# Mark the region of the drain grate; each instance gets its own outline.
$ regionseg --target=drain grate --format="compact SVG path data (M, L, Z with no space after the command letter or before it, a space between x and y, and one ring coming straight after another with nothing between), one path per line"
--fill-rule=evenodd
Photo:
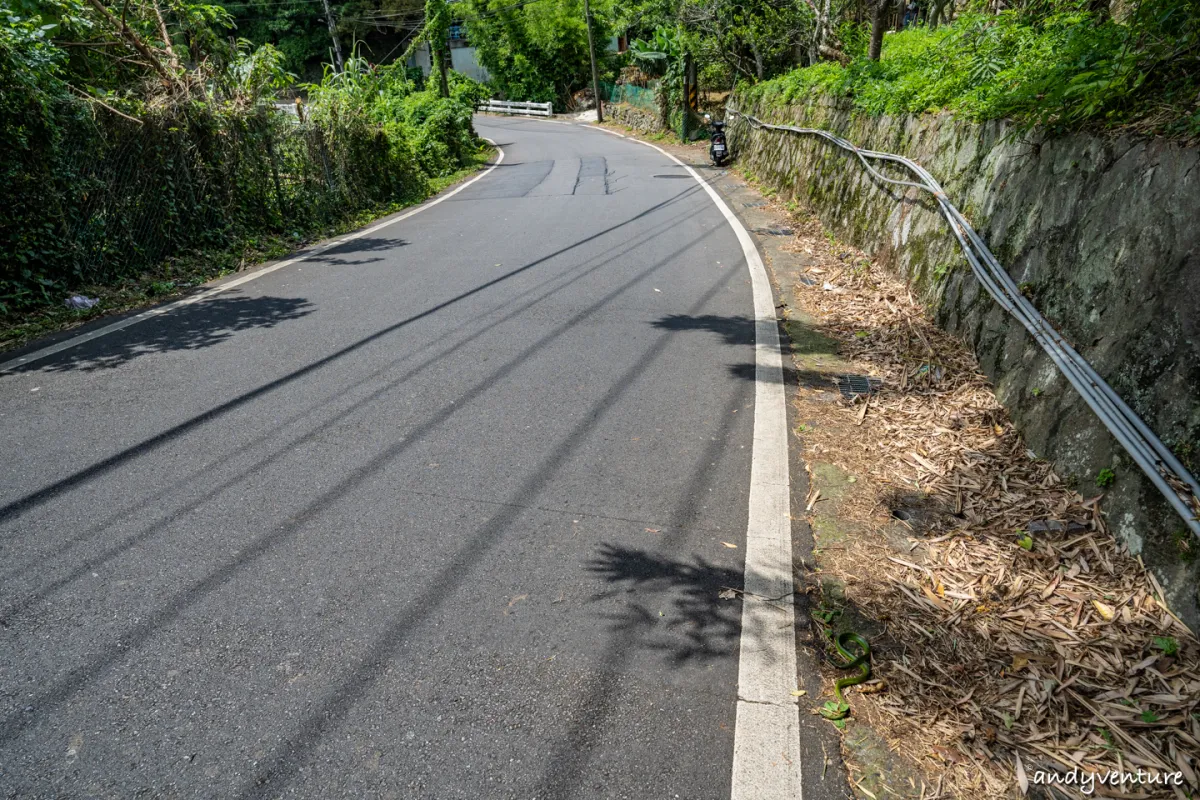
M769 204L765 201L756 201L752 202L746 202L742 205L747 208L755 208L764 207Z
M850 374L836 376L838 388L842 395L848 399L861 395L870 395L881 388L883 382L879 379L867 376Z
M652 177L662 179L687 179L691 177L686 174L657 174Z
M790 236L795 232L789 228L779 228L771 227L769 228L757 228L753 232L765 235L780 236Z

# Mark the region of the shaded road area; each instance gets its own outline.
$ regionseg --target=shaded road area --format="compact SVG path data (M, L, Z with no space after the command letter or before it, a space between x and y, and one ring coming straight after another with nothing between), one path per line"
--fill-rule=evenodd
M681 167L652 149L585 128L529 120L478 118L478 129L506 152L498 168L439 206L214 297L96 339L0 377L0 795L94 797L728 798L742 607L718 594L741 586L754 409L754 332L750 285L741 248L719 211Z

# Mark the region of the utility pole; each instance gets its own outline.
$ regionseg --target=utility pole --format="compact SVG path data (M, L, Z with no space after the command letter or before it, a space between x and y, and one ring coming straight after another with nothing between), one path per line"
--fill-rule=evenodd
M590 12L590 7L589 0L584 0L585 15L591 64L592 79L597 115L597 122L603 122L602 102L599 89L597 64L592 29L592 16Z
M344 69L344 65L341 47L336 31L336 25L330 5L329 0L323 0L327 24L333 44L336 72L341 73Z
M691 131L692 116L698 116L698 85L695 61L691 53L687 52L684 56L683 97L683 120L682 125L683 133L682 138L686 141L690 141Z

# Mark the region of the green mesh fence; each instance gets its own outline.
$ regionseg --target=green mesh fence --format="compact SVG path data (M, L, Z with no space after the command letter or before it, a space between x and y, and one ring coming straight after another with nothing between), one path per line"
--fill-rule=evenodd
M624 84L601 83L601 94L605 101L611 103L624 103L638 107L651 112L656 112L658 108L657 93L657 86L646 87Z
M192 109L146 117L141 125L109 114L76 113L66 106L57 109L57 127L22 148L0 148L0 198L5 211L0 217L0 313L47 300L82 282L109 282L151 266L180 251L220 247L254 234L311 230L410 194L422 194L426 185L415 164L396 158L384 133L364 123L344 122L332 130L263 108L219 113Z

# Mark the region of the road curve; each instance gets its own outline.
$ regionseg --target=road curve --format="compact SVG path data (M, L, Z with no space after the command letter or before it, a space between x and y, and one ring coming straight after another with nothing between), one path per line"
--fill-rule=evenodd
M590 128L532 120L478 118L479 132L500 144L506 157L491 173L433 208L219 294L70 348L0 378L0 797L730 798L742 608L719 593L742 587L755 411L754 304L742 246L714 203L680 165L655 150Z

